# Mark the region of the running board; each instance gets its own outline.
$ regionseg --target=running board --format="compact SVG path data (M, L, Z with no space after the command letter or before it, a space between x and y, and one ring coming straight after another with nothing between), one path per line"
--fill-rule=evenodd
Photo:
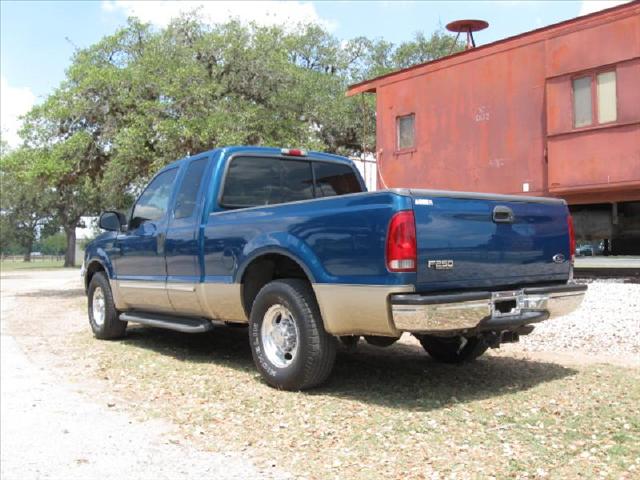
M137 313L123 313L118 317L121 321L137 323L149 326L177 331L185 333L200 333L212 330L215 325L212 321L202 318L189 318L157 314L149 314Z

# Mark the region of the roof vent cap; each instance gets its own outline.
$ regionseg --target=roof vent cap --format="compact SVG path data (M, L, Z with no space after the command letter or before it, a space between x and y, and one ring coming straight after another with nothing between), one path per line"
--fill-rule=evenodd
M467 20L456 20L446 25L447 30L458 33L456 34L456 43L461 33L466 32L466 45L465 49L468 50L476 47L475 41L472 33L478 31L485 29L489 26L488 22L481 20L465 19Z

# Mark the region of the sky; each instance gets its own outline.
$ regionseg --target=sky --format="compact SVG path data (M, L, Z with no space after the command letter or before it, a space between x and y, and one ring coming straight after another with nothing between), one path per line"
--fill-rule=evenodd
M619 0L491 1L342 1L265 1L207 2L195 0L181 1L130 1L118 0L72 1L24 1L0 0L0 106L2 138L13 146L17 145L20 117L57 87L63 79L74 49L89 46L124 25L128 16L135 16L160 28L181 12L199 8L204 19L209 22L222 22L234 18L265 24L295 25L299 22L313 22L324 26L341 40L360 36L383 39L396 43L411 39L415 32L422 31L428 34L455 19L476 18L489 21L489 28L475 35L476 43L480 45L623 3Z

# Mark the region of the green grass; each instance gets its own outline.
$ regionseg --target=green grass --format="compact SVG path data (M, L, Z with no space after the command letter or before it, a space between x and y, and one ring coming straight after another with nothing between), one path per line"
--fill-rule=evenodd
M43 269L62 268L64 263L63 259L59 261L53 260L35 260L33 258L31 262L16 261L12 261L6 260L0 261L0 271L4 272L9 271L29 269Z
M208 449L247 451L265 468L275 465L305 478L431 478L435 473L460 478L539 478L634 478L640 471L640 370L603 365L574 367L504 356L488 356L464 367L434 364L418 346L400 344L385 350L367 346L354 353L340 352L332 377L324 387L305 393L281 392L266 386L253 366L245 329L219 329L209 334L191 335L133 327L125 340L117 342L96 342L85 333L73 339L80 353L90 348L95 377L107 380L109 392L128 401L142 418L167 418L180 425L187 436Z

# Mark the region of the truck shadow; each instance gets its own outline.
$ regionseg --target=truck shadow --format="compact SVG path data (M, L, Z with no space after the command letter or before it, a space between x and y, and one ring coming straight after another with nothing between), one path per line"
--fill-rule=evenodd
M315 394L329 394L339 397L365 401L370 400L387 407L422 411L445 407L450 404L484 399L527 390L541 384L562 379L577 374L576 370L555 363L487 354L473 362L456 365L443 364L433 361L420 346L399 344L384 349L368 346L359 347L358 352L339 355L333 374L327 385L310 393Z
M44 298L58 298L62 299L69 298L81 298L85 296L85 291L81 288L73 288L64 290L58 289L44 289L16 294L17 297Z
M444 365L433 361L420 346L401 343L384 349L367 345L361 340L358 350L354 352L339 350L334 370L328 381L323 385L306 393L312 396L331 396L376 404L396 409L423 411L444 408L448 405L495 397L529 389L541 384L562 379L577 374L576 370L553 363L509 357L486 355L474 362L461 365ZM263 383L255 370L245 328L220 328L206 334L190 335L144 327L132 327L123 343L140 348L149 349L185 362L221 364L246 373L255 374L255 381Z

